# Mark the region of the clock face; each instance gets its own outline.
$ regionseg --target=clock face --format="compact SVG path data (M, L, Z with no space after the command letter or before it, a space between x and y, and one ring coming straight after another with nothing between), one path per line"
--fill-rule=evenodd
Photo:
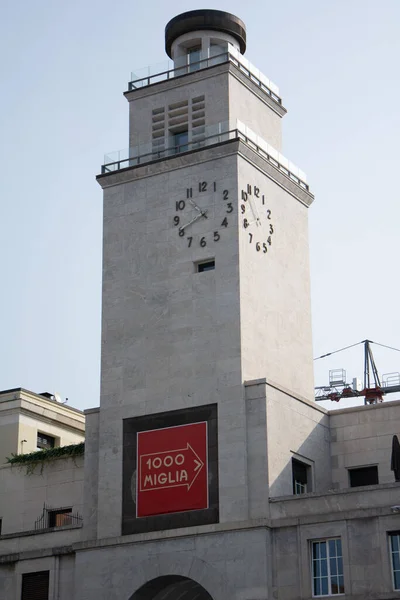
M176 229L176 235L186 241L187 248L203 247L209 246L222 240L226 229L232 220L230 215L234 212L234 200L230 190L223 188L217 181L198 181L192 187L185 189L184 198L175 202L175 214L173 218L173 224Z
M241 190L240 207L240 214L242 222L242 226L246 233L248 239L248 243L253 246L255 251L261 254L267 254L270 250L273 242L274 228L272 212L268 207L268 202L266 197L256 185L247 184L246 188Z

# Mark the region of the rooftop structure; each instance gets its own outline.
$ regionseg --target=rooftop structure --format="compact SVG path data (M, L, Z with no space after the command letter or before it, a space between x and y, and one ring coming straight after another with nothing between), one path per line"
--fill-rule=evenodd
M82 412L56 400L54 395L47 393L37 394L22 388L16 388L0 391L0 464L5 463L7 458L14 454L26 454L41 449L64 446L84 441L85 429L85 417Z

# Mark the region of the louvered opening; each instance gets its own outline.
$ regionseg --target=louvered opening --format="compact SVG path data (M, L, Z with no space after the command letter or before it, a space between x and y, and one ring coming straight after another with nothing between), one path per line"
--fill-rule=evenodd
M48 600L49 596L49 571L40 571L42 572L26 573L22 575L22 589L21 600Z
M192 112L196 112L199 111L204 110L205 106L205 102L204 101L196 105L193 105L192 108Z
M177 117L183 115L188 115L188 108L187 106L185 107L174 110L169 110L168 114L169 118Z
M169 121L169 127L172 128L177 126L178 125L187 125L188 121L188 116L187 114L176 118L171 118Z
M153 116L152 118L152 122L155 123L164 121L165 117L164 111L162 114Z
M157 152L164 149L165 141L165 107L160 107L152 110L152 149Z
M205 120L203 117L202 119L194 120L192 122L192 127L195 128L200 127L205 125Z
M192 113L193 119L196 119L205 118L205 112L204 110L194 111L193 109Z
M164 130L161 130L157 132L153 132L153 140L160 138L164 138Z
M177 103L172 103L174 104L169 105L169 111L173 111L183 107L188 107L188 102L186 99L185 101L181 101Z

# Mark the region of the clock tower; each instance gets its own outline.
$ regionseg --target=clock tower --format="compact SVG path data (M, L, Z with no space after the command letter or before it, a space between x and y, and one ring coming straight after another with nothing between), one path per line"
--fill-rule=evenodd
M214 10L196 10L176 16L166 27L165 44L170 64L133 75L125 95L129 105L129 151L108 156L98 180L104 191L103 305L97 536L102 538L195 527L197 537L205 526L234 527L251 519L267 517L271 466L266 452L265 398L260 400L259 387L269 385L271 393L311 399L313 391L307 213L313 198L304 174L281 154L281 121L286 113L278 88L244 57L247 33L243 22L231 14Z

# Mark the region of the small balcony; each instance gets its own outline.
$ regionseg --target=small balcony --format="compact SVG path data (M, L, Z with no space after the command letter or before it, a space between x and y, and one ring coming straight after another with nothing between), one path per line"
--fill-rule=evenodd
M122 169L139 166L159 160L171 158L184 153L203 149L210 146L234 140L240 140L265 159L276 169L301 188L309 193L309 187L305 173L239 120L235 122L224 122L205 127L202 134L194 139L189 136L181 145L175 145L172 137L170 144L162 149L155 149L152 142L107 154L104 158L104 163L101 168L101 175L114 173Z
M207 55L203 52L198 52L194 61L190 54L178 58L174 61L167 61L141 69L131 73L131 80L128 84L128 92L149 86L164 81L186 75L227 62L231 62L242 73L256 85L277 104L282 105L282 100L280 96L278 87L271 81L258 69L243 56L234 46L228 43L226 49L219 47L218 55L212 52Z

